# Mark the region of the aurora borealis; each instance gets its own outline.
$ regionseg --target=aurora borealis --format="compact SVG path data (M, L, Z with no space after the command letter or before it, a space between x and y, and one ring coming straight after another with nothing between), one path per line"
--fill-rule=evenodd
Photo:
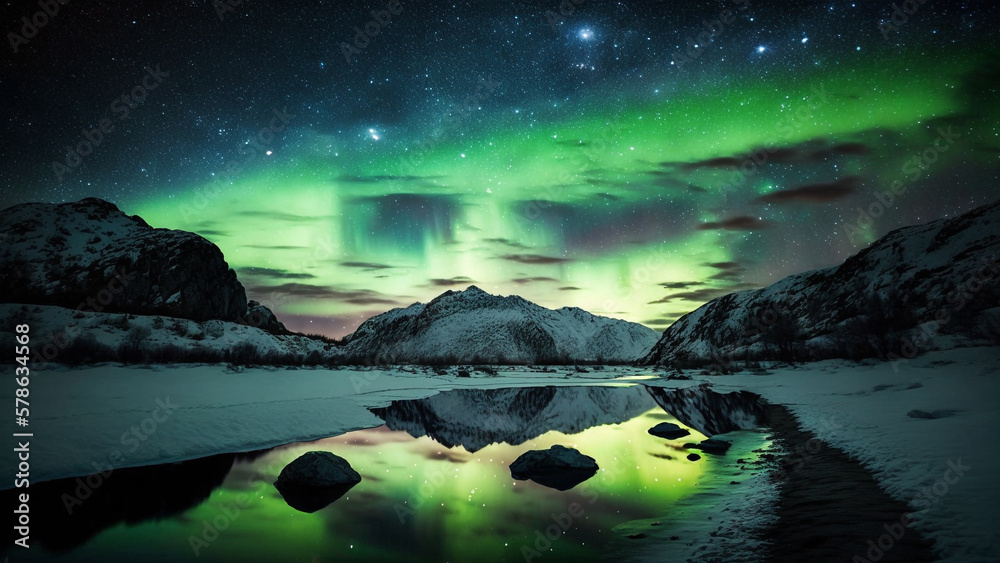
M661 328L712 297L773 282L788 274L835 265L894 228L960 213L996 199L1000 167L1000 65L996 30L1000 8L987 2L825 2L767 3L750 0L681 3L613 2L401 2L390 15L386 2L192 2L115 6L68 2L14 52L9 34L1 79L6 130L1 204L101 197L156 226L198 232L218 245L252 297L271 307L291 329L341 336L375 313L474 284L492 293L517 294L548 307L572 306ZM52 170L107 117L115 125L62 179ZM4 7L4 30L17 34L39 8L36 1ZM155 89L140 89L147 65L169 73ZM125 94L133 103L126 118L111 105ZM375 20L378 33L361 43L355 36Z

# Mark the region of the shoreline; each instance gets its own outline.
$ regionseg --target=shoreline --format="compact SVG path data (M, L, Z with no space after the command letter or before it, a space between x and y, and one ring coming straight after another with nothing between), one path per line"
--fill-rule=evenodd
M881 489L872 475L843 451L817 438L813 433L803 429L795 416L784 405L770 404L768 408L769 428L787 453L778 459L775 477L783 482L776 503L777 522L763 535L769 547L765 561L779 563L838 561L856 563L898 561L912 563L930 563L939 559L934 553L934 544L925 538L912 526L904 528L900 523L913 510L905 503L894 499Z

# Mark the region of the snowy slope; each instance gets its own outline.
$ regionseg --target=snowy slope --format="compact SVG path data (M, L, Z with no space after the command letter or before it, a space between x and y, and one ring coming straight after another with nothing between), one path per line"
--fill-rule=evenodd
M373 317L361 325L356 332L346 338L346 353L361 357L388 359L389 363L460 362L491 363L569 363L581 361L615 362L632 361L646 353L659 336L655 331L634 323L592 315L578 308L547 309L516 296L503 297L489 294L474 286L462 292L447 291L427 304L419 303Z
M669 326L643 363L688 367L714 365L725 371L733 361L748 358L811 360L827 358L908 357L930 350L1000 342L1000 205L999 201L957 217L895 230L837 267L796 274L763 289L738 292L713 300Z
M339 354L334 344L296 334L277 334L244 324L219 320L197 321L153 315L130 315L119 313L78 312L64 307L0 303L0 319L9 327L19 324L28 324L31 328L34 369L47 369L49 364L79 365L127 359L113 355L137 331L148 330L148 334L137 345L137 353L130 363L144 363L141 356L152 355L154 361L164 363L213 363L225 360L238 361L226 355L241 349L253 350L249 358L245 351L239 361L243 363L261 364L274 363L303 363L308 357L312 363L326 362Z

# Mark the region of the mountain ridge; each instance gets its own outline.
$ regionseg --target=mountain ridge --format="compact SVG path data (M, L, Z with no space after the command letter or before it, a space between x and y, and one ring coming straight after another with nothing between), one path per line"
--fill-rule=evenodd
M958 216L895 229L837 266L794 274L764 288L736 292L710 301L683 317L666 329L658 342L639 363L646 365L667 365L680 368L710 366L725 372L737 361L773 360L808 361L830 358L905 360L922 351L953 347L963 343L1000 343L1000 292L995 281L1000 274L1000 200Z
M657 338L656 331L635 323L594 315L575 307L548 309L516 295L504 296L489 294L474 284L461 291L448 290L425 304L416 303L404 308L396 308L366 320L357 330L344 339L346 353L368 358L385 358L406 363L531 363L624 362L633 361L647 352Z

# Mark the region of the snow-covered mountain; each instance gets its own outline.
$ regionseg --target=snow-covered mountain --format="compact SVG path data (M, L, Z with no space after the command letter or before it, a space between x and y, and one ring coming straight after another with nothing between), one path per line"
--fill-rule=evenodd
M658 332L635 323L593 315L579 308L566 307L555 310L547 309L517 296L491 295L473 285L463 291L447 291L426 304L417 303L405 308L397 308L371 318L345 339L347 355L392 363L566 363L586 361L607 362L632 361L644 355L657 340Z
M383 419L391 430L404 430L414 437L429 436L446 447L462 446L471 453L493 443L521 444L552 430L572 435L596 425L622 423L657 406L643 387L548 387L481 390L459 389L440 393L425 399L393 402L390 407L371 409L373 413Z
M840 357L854 359L873 357L891 360L907 359L925 351L974 344L1000 344L1000 201L961 215L891 232L839 266L792 275L766 288L737 292L711 301L671 325L641 363L689 367L712 365L724 372L739 359L772 359L807 360Z

